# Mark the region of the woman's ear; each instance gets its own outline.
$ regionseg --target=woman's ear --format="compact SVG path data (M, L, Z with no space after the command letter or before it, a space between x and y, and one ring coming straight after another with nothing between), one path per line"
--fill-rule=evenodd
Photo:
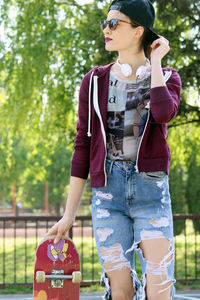
M144 27L143 26L139 26L135 28L135 34L138 39L141 39L143 37L144 31Z

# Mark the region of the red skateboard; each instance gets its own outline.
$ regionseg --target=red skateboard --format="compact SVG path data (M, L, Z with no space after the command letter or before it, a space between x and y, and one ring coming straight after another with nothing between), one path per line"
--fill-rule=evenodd
M33 296L33 300L79 300L79 294L81 278L79 256L76 248L72 241L68 237L64 237L60 240L58 244L54 244L54 240L55 236L50 236L43 240L39 245L36 252L35 268L34 273Z

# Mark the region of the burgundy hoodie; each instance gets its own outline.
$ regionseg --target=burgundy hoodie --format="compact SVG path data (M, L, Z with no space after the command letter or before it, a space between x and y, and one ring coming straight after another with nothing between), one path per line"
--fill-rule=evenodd
M110 67L112 63L102 67L95 67L86 74L82 80L79 95L79 106L78 113L77 134L75 140L74 152L71 163L71 176L87 179L90 171L91 187L101 187L107 185L107 180L105 171L106 149L106 138L107 114L107 104ZM167 124L177 113L180 100L181 84L181 80L179 75L174 68L163 68L163 72L167 86L156 87L150 89L150 107L145 128L139 145L136 162L136 172L146 172L163 171L169 174L170 158L170 150L166 140L167 130Z

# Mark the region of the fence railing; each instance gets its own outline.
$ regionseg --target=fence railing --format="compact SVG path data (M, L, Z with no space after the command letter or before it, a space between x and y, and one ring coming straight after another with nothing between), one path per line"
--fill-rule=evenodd
M32 285L34 268L35 252L38 244L47 231L61 217L47 216L20 216L18 217L0 217L0 286L13 285ZM174 219L175 247L176 251L175 260L175 279L180 282L196 281L200 281L200 215L174 215ZM93 283L99 282L101 274L101 268L99 262L93 234L92 223L91 216L78 216L74 225L70 230L69 235L75 243L78 249L80 255L81 271L83 276L82 285L89 285ZM138 273L140 266L136 259L136 266Z

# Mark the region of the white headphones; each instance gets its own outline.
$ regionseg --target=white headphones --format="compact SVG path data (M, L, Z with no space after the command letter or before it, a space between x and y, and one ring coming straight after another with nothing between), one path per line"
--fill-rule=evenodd
M151 72L151 67L150 62L148 58L146 58L146 65L143 65L139 66L136 72L136 77L137 81L138 79L142 79L145 75ZM132 67L128 64L121 64L120 65L119 60L118 58L116 62L117 64L121 69L122 74L126 77L129 77L132 73Z

